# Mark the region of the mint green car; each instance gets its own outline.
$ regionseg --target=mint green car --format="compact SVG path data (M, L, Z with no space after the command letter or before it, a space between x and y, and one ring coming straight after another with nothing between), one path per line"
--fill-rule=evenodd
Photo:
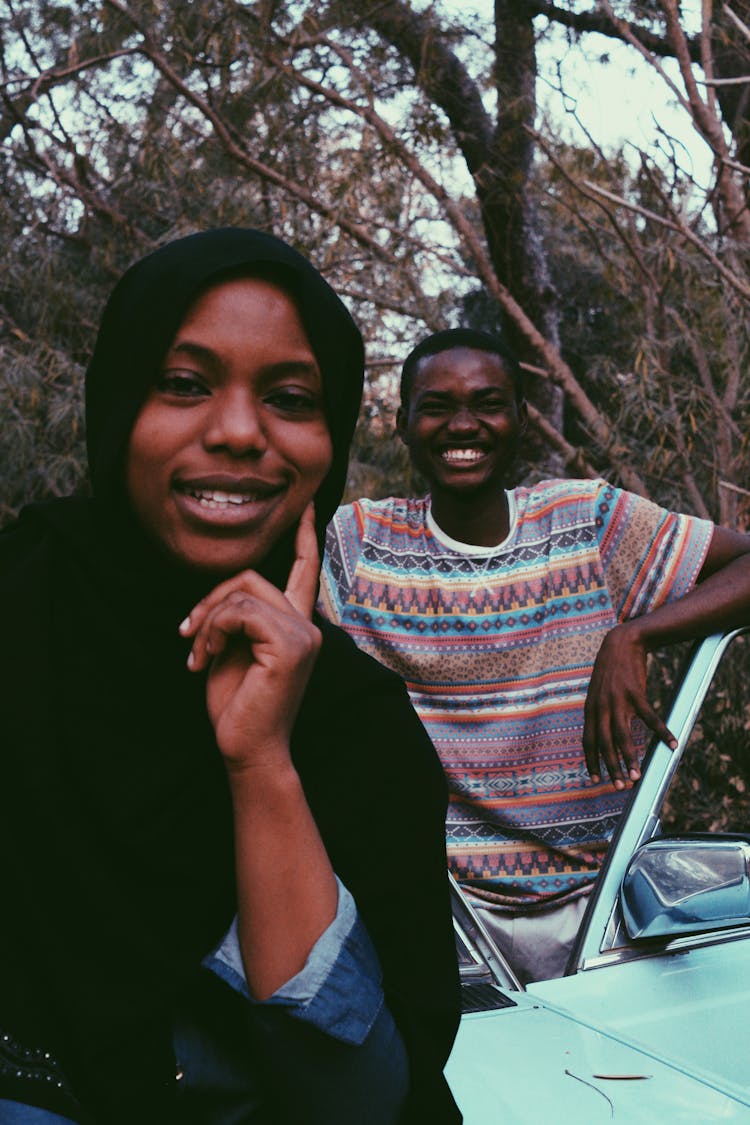
M695 650L667 723L680 744L674 753L661 742L650 753L642 780L636 787L589 906L565 977L522 986L455 887L454 911L466 1011L446 1072L466 1125L533 1125L620 1122L750 1123L750 823L732 825L732 834L712 832L708 822L702 832L670 836L668 794L686 755L700 753L699 712L719 667L750 654L750 630L709 637ZM727 699L733 709L744 708L744 726L750 728L750 684L744 700ZM744 774L750 791L750 764ZM745 780L735 778L740 793Z

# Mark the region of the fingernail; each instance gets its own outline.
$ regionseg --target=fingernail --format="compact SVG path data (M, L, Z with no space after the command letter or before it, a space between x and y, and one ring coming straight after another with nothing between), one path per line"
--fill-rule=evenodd
M618 790L622 790L625 788L625 784L623 780L619 778L614 780L614 787Z
M179 626L179 632L184 633L189 629L191 619L189 614L181 623Z
M599 774L590 774L590 778L592 783L597 784L599 784L601 779Z
M192 670L195 664L195 656L193 651L191 650L188 656L187 660L187 664L188 668Z
M669 748L674 751L678 748L678 741L675 739L670 739L668 743Z
M640 770L636 768L631 768L629 772L630 779L634 781L639 780L641 776Z

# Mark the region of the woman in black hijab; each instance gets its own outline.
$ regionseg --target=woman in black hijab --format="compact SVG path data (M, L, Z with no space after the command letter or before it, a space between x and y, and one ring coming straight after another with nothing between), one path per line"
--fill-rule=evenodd
M308 262L276 238L253 231L226 229L190 236L159 249L126 272L107 304L86 382L87 433L92 497L32 507L1 538L3 736L0 822L5 846L0 962L0 1100L5 1117L35 1106L87 1125L264 1122L447 1122L460 1120L441 1073L457 1023L457 984L443 845L445 794L441 770L400 682L332 627L310 619L317 583L317 545L341 495L361 389L363 355L360 335L341 302ZM404 886L405 870L419 872L418 887Z

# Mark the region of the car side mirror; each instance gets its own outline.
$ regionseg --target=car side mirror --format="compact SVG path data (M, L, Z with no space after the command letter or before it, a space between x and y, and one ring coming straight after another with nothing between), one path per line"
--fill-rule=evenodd
M627 934L634 940L665 938L750 923L750 840L734 836L714 837L697 835L654 839L637 849L630 861L620 889L620 903Z

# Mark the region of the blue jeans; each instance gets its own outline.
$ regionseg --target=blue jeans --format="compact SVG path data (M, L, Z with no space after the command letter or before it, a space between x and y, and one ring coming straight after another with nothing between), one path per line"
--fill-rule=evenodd
M59 1115L50 1111L12 1101L0 1099L0 1122L4 1125L77 1125L70 1119Z
M257 1049L264 1056L255 1062L267 1071L277 1071L273 1099L282 1121L305 1121L310 1125L395 1125L408 1087L408 1063L403 1045L388 1009L384 1005L364 1044L356 1048L328 1037L303 1022L287 1017L283 1010L259 1006L255 1010ZM214 1050L211 1042L192 1038L189 1033L178 1037L177 1047L186 1072L185 1107L200 1106L201 1118L215 1125L233 1125L251 1120L254 1110L262 1121L266 1119L258 1095L251 1048L243 1065L242 1051L226 1056ZM77 1125L76 1121L47 1110L0 1099L0 1125ZM382 1079L387 1068L388 1082Z

